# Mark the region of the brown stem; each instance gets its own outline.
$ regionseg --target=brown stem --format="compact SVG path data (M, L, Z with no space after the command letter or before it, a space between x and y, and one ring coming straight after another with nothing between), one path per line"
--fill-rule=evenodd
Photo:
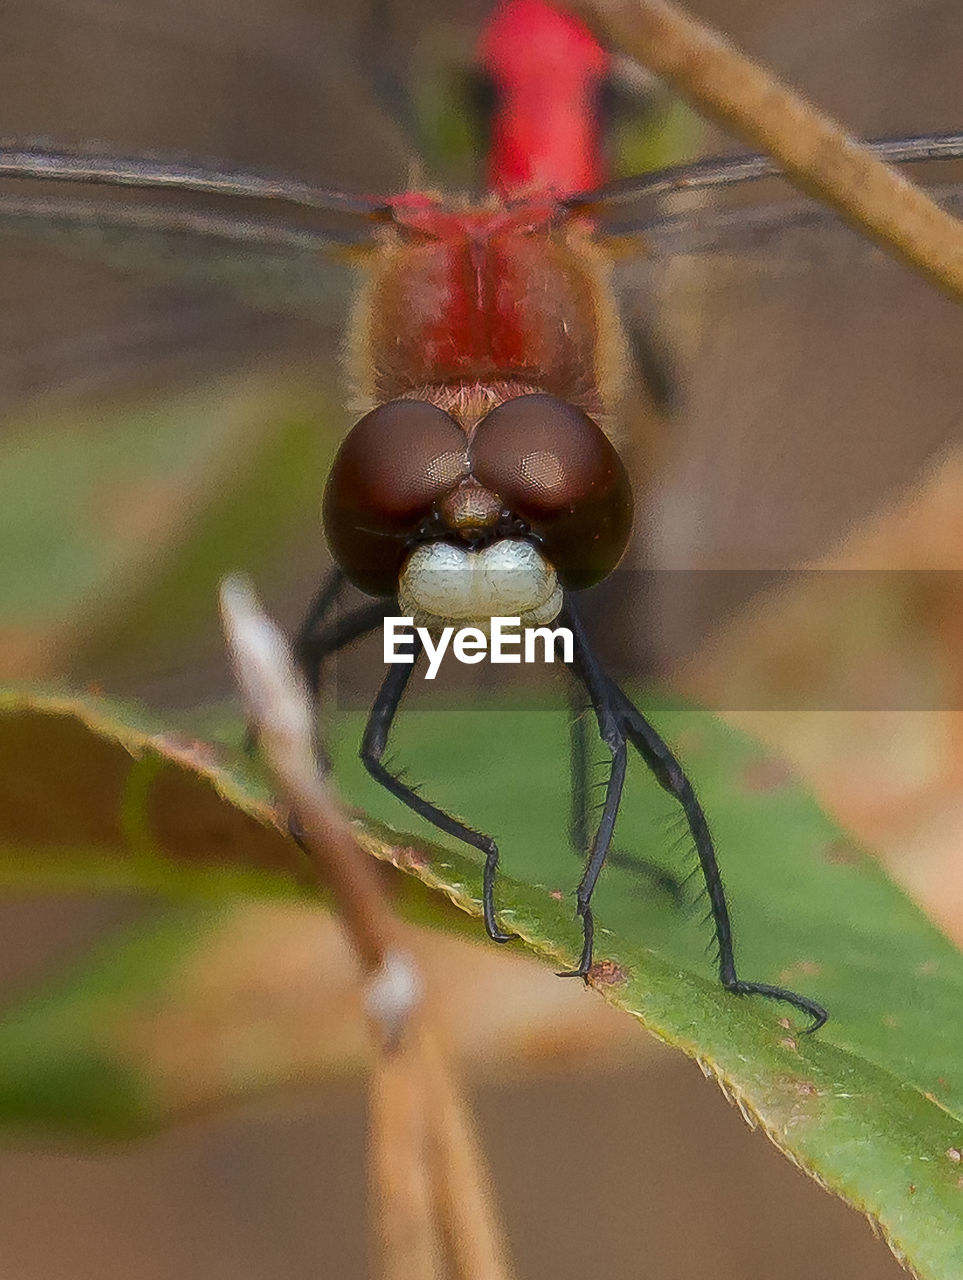
M328 789L316 774L302 778L276 773L300 828L303 845L318 865L325 884L335 897L339 912L365 968L372 971L382 968L398 947L399 929L378 879L377 865L359 848L356 836Z
M507 1263L508 1254L491 1193L491 1185L470 1113L466 1107L447 1054L443 1052L436 1033L430 1025L424 1025L421 1036L422 1077L427 1094L432 1098L435 1115L433 1134L433 1175L448 1240L460 1280L509 1280L512 1273Z
M355 834L319 772L313 746L312 707L283 634L260 609L249 587L242 580L228 579L221 587L221 613L235 671L258 742L260 755L298 827L305 850L313 857L336 901L337 907L365 968L370 972L384 969L390 957L398 951L396 922L378 881L376 869L360 848Z
M410 1028L402 1043L393 1051L380 1053L371 1080L369 1108L369 1170L372 1206L379 1246L376 1263L384 1280L439 1280L445 1273L435 1201L435 1191L429 1171L429 1155L431 1107L427 1097L414 1028Z

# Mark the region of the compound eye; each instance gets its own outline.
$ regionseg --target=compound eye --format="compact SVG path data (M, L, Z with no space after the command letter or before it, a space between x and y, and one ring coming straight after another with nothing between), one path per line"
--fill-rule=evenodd
M338 451L326 484L323 505L323 523L328 544L337 563L358 587L372 595L394 595L410 537L430 513L435 502L468 474L467 438L450 416L427 401L395 400L373 409L352 428Z
M616 566L625 551L632 525L633 501L630 481L618 453L600 427L581 410L551 395L539 394L515 397L498 406L478 425L470 443L472 474L543 539L543 547L565 587L578 590L600 581Z

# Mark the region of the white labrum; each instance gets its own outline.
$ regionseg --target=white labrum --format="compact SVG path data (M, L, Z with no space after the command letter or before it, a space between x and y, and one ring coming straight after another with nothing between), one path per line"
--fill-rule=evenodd
M398 599L400 612L413 617L415 625L437 630L447 625L476 627L488 633L492 616L519 616L522 628L545 625L558 617L564 597L554 568L531 541L519 539L501 539L475 551L443 540L419 544L407 558L400 576Z

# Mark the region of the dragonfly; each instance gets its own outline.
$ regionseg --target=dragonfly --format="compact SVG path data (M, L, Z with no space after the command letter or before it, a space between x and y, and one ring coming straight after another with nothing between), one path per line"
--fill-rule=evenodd
M632 448L616 430L631 354L613 283L612 247L644 245L653 262L710 247L738 251L825 216L812 205L790 200L741 212L709 206L667 215L661 204L675 193L711 195L771 183L779 168L763 155L709 160L581 190L570 172L515 169L491 180L496 192L475 202L416 190L383 197L332 190L281 175L153 157L119 156L13 140L0 148L0 228L123 257L129 244L165 257L218 275L222 261L290 292L292 309L309 301L324 254L350 255L363 273L353 308L348 375L362 414L344 439L325 485L322 524L336 566L319 590L296 640L296 654L316 698L324 662L401 611L431 629L452 622L483 627L504 610L505 594L490 583L509 580L512 610L528 625L565 624L574 638L571 674L592 705L608 762L601 813L589 840L584 745L573 735L573 829L587 859L576 897L584 944L570 976L588 977L594 954L593 894L613 841L631 749L680 808L696 850L710 905L723 988L787 1003L809 1016L812 1031L828 1017L819 1002L780 986L744 979L737 969L729 909L707 816L679 758L601 662L584 626L579 594L607 580L625 553L633 523L636 488L628 458ZM390 736L415 664L390 663L370 710L360 752L370 774L411 811L484 855L483 920L492 940L508 942L496 910L497 840L447 813L385 763ZM889 162L936 168L963 155L963 135L955 132L873 142L874 151ZM371 599L347 614L338 607L348 583ZM84 199L53 195L68 184L85 188ZM90 203L90 191L113 197Z

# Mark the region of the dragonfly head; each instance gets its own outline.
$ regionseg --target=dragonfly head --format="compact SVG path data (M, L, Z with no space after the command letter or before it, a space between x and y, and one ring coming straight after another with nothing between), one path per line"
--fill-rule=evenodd
M531 394L504 400L468 431L446 412L425 400L399 399L380 406L361 418L343 442L329 476L324 499L324 526L331 551L348 578L369 595L397 597L402 610L421 626L470 625L486 629L492 616L519 616L524 627L551 622L561 609L563 590L589 587L607 576L623 556L631 528L633 507L631 485L620 457L600 427L585 412L551 395Z

